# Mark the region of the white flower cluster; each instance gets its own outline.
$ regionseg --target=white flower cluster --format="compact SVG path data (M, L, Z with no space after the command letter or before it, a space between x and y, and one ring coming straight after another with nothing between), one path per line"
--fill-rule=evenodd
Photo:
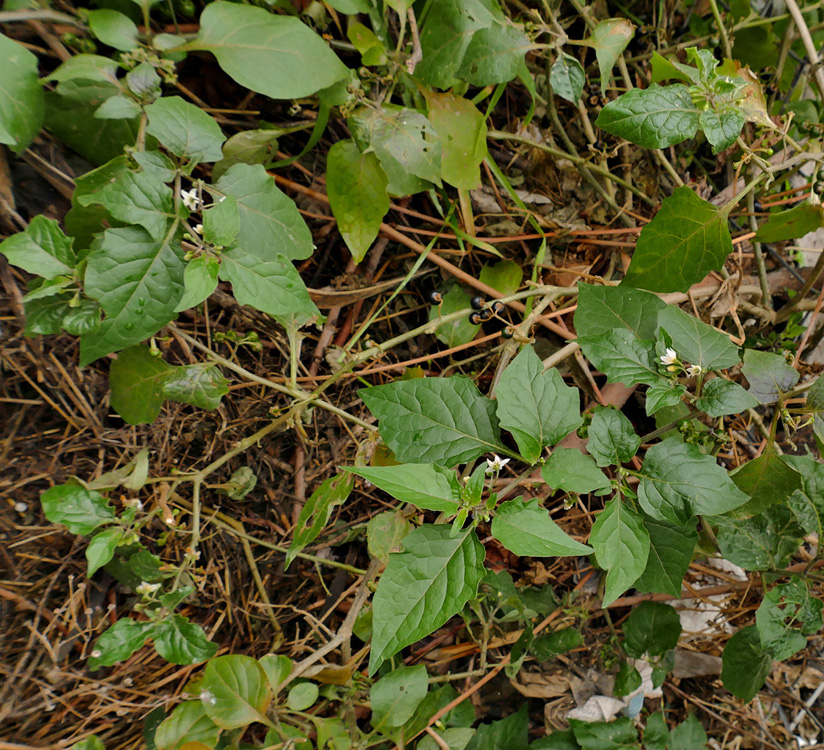
M676 372L679 361L677 353L674 349L667 347L665 353L666 354L660 356L660 363L665 366L669 372ZM686 374L690 377L698 376L704 372L703 368L697 365L690 365L685 368Z

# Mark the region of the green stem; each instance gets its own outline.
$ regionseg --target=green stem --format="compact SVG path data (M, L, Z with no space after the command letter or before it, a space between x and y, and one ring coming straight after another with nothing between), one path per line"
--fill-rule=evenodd
M724 49L725 56L729 59L732 59L732 49L729 37L718 8L716 0L709 0L712 12Z

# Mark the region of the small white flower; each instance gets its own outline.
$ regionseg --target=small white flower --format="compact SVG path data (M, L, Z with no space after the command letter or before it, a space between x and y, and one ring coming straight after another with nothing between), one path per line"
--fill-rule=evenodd
M198 235L202 235L202 232L203 228L202 224L196 224L193 228L193 229Z
M196 550L191 547L187 547L185 550L185 556L193 560L198 560L201 556L200 550Z
M99 658L102 654L102 652L98 649L96 649L91 652L91 657L94 658Z
M499 472L510 460L509 458L503 459L497 455L493 454L493 459L487 459L487 466L486 473Z
M200 206L201 202L196 188L193 188L188 191L182 190L180 194L184 206L191 211L196 211Z
M143 510L143 504L139 498L128 498L122 502L125 507L134 509L139 512Z
M14 510L19 513L25 513L28 511L28 507L27 503L21 501L14 504Z
M136 592L142 596L147 596L152 594L156 591L161 587L161 583L151 583L143 581L140 585L135 588Z
M690 377L694 377L702 374L703 370L701 366L696 365L692 365L686 368L686 374Z
M677 354L673 348L667 348L665 354L660 357L661 364L666 365L671 365L675 363L678 358Z

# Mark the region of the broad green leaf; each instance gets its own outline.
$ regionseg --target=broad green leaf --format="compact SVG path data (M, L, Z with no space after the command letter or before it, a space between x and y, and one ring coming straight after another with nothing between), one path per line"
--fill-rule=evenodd
M387 178L375 153L361 153L353 140L344 140L333 145L327 156L327 191L331 207L340 231L356 263L362 261L378 234L382 220L389 209L390 203L387 191Z
M141 108L135 101L124 96L113 96L104 101L94 112L95 119L132 119L139 116L141 112Z
M373 415L379 419L380 435L401 462L431 462L450 467L473 460L487 452L500 453L503 449L500 443L500 435L494 402L482 396L472 381L464 376L455 376L447 378L425 378L392 383L359 390L359 394Z
M708 738L705 731L701 724L694 714L690 713L685 721L673 729L670 735L670 747L680 750L706 750Z
M438 729L438 735L447 745L452 750L465 750L468 744L477 731L470 727L449 727L445 729ZM441 750L441 748L431 736L425 736L416 744L416 750Z
M378 36L370 29L358 21L350 21L347 27L347 37L361 56L363 66L386 65L387 61L386 48Z
M127 52L138 46L138 29L134 22L124 14L107 8L96 10L87 10L89 26L92 32L102 43L121 51Z
M553 489L585 494L596 490L610 488L611 482L598 467L592 457L584 454L574 448L559 448L555 449L541 470L544 481Z
M479 276L480 281L496 290L505 296L517 292L523 280L523 271L521 265L511 260L505 259L497 262L491 265L485 264L481 269Z
M580 746L576 740L572 728L567 730L555 731L543 738L537 740L529 745L529 750L580 750Z
M672 524L667 522L644 518L644 525L648 532L650 540L650 550L645 569L633 586L641 593L660 593L669 594L677 598L681 595L682 581L689 567L698 538L698 534L694 525Z
M776 585L766 593L756 613L756 625L763 650L772 652L773 657L779 661L788 659L807 645L807 635L815 634L824 627L824 619L822 615L823 601L811 595L807 582L797 576L793 576L788 582ZM800 630L793 626L801 624Z
M69 309L63 317L62 324L63 329L72 335L81 336L97 332L100 328L101 324L101 309L97 302L85 298L80 300L76 306L72 307L70 303Z
M641 517L624 504L617 497L608 501L604 509L598 516L590 534L589 543L593 548L598 565L607 572L603 606L608 606L631 586L643 572L646 566L650 544L649 535L643 524Z
M63 524L72 534L87 535L99 526L115 521L116 517L107 498L97 492L89 491L78 485L64 484L52 487L41 494L40 499L44 514L50 522Z
M721 106L717 110L712 108L701 112L699 116L699 126L712 146L713 153L716 154L731 147L737 140L746 121L744 113L733 104L725 106Z
M75 743L71 746L70 750L105 750L105 746L102 742L95 734L79 742Z
M293 711L304 711L311 707L316 701L319 695L319 689L316 684L308 682L302 682L296 684L289 689L286 701L287 707Z
M105 232L100 243L90 252L85 277L85 292L99 302L106 315L98 332L82 336L80 366L84 366L109 353L136 344L153 335L174 317L174 310L182 293L184 265L174 225L162 240L155 240L144 230L138 227L110 229Z
M522 30L513 25L503 24L496 24L489 28L479 30L473 34L464 54L457 76L470 84L481 87L506 83L516 78L524 61L524 57L534 46Z
M656 334L658 313L667 306L658 296L646 291L623 286L600 286L578 283L578 305L573 319L578 336L591 337L606 333L615 328L625 328L634 333L641 339L652 340Z
M428 677L425 665L419 665L412 667L400 666L373 684L370 690L370 702L372 710L371 724L373 728L383 732L385 728L400 727L412 717L428 692Z
M524 502L519 498L499 505L491 525L491 534L507 549L517 555L538 557L587 555L593 551L591 547L580 543L570 537L560 529L550 517L548 511L541 507L537 498Z
M128 565L131 570L140 581L153 582L157 582L175 576L174 571L167 568L163 568L164 564L159 557L144 549L139 549L128 558Z
M248 656L237 654L213 658L207 663L202 679L201 701L206 713L214 723L223 729L233 729L243 727L253 722L268 724L265 714L271 700L271 692L265 671L256 660Z
M277 161L278 139L284 132L283 130L247 130L237 133L229 138L222 146L222 159L215 163L212 169L213 180L218 180L231 167L237 164L258 165L266 165Z
M548 661L557 655L566 653L583 645L584 641L581 631L573 627L567 627L540 636L534 640L530 648L539 661Z
M286 554L286 566L289 566L297 554L308 544L318 537L328 522L334 508L345 502L352 490L354 480L350 473L343 473L326 479L312 494L301 510L293 535L293 540Z
M390 555L389 563L380 580L373 602L374 627L369 667L369 673L373 674L381 663L405 647L435 631L462 608L476 594L483 572L484 549L470 528L453 536L450 525L426 525L415 530L404 539L404 552Z
M787 210L773 213L768 218L759 228L754 239L759 242L770 243L799 238L824 226L824 208L820 205L814 205L808 201Z
M650 416L662 409L674 407L680 404L687 391L685 385L664 380L661 380L647 390L645 397L645 412Z
M721 332L674 306L669 306L659 312L658 325L672 338L672 345L681 360L700 367L705 370L716 370L728 368L738 364L741 359L738 348L732 343L727 335Z
M668 439L651 447L646 453L642 470L642 479L638 489L638 500L644 511L655 519L685 524L698 514L712 515L725 513L741 506L748 501L749 497L739 490L722 467L718 465L714 457L703 453L694 445L675 439Z
M218 648L217 644L210 642L200 626L190 622L186 617L176 614L170 618L158 623L154 635L154 646L158 653L165 659L173 664L188 665L201 663L213 657L217 652Z
M275 15L261 8L219 1L208 5L200 16L200 29L197 39L185 46L186 50L206 50L214 54L221 68L238 83L251 90L274 99L291 99L308 96L335 83L347 75L347 69L317 34L295 16Z
M597 117L595 125L613 135L623 138L637 145L651 149L665 148L679 143L694 136L699 126L699 112L694 106L686 85L676 84L665 87L654 84L646 89L632 89L605 105Z
M6 36L0 34L0 69L4 72L0 84L0 144L8 145L18 155L31 144L43 123L44 113L44 93L38 79L38 61L35 55L24 47Z
M279 256L294 260L302 260L312 255L314 248L311 234L293 201L278 189L273 179L261 165L236 164L227 170L215 185L216 192L236 198L240 221L240 227L236 240L240 248L262 261L276 261Z
M640 674L634 665L626 661L622 661L619 666L619 670L615 677L613 692L613 696L618 697L623 697L629 695L642 685L642 679Z
M725 212L700 198L686 186L674 189L672 195L664 199L661 208L651 222L644 226L638 239L631 263L623 282L629 286L638 287L657 292L685 292L694 284L700 281L711 271L719 270L733 248Z
M155 733L154 740L158 750L181 750L183 746L189 743L200 743L208 747L213 747L217 744L221 730L209 717L205 712L202 702L198 701L185 701L174 708L172 712L158 727Z
M650 601L642 601L632 611L622 627L625 640L624 647L628 654L639 659L645 654L652 656L659 656L676 647L682 629L679 615L672 606L660 602Z
M633 720L626 717L621 717L613 721L607 722L589 722L576 719L571 719L569 723L581 750L629 750L637 747L637 739L638 735Z
M103 185L94 192L82 196L77 200L83 207L96 204L104 207L112 217L126 223L139 225L146 229L154 240L161 240L167 232L169 222L174 216L172 190L155 174L147 172L124 171L118 178Z
M796 552L805 534L789 507L779 505L770 507L760 515L747 519L732 518L725 516L711 518L712 525L717 527L716 535L719 548L724 558L746 570L772 570L782 569Z
M574 104L580 99L585 81L585 74L583 68L577 59L563 52L559 53L551 67L549 81L554 93Z
M411 532L413 527L400 510L384 511L372 517L367 524L367 545L370 556L379 559L384 565L388 563L389 553L401 551L403 539Z
M122 540L124 536L123 530L119 528L111 528L98 533L91 539L86 549L85 555L87 562L87 577L91 578L95 572L108 563L113 558L115 550Z
M806 533L814 532L824 537L824 465L816 460L811 456L784 456L785 461L798 471L802 479L802 487L790 498L789 505Z
M221 398L228 393L228 384L218 368L214 364L204 363L175 367L161 383L161 393L164 398L179 402L193 405L206 410L213 410L219 406Z
M240 217L236 199L232 196L223 196L211 206L202 211L203 225L203 236L206 241L217 246L229 246L234 242L240 229Z
M77 259L72 247L72 240L63 233L57 222L42 215L36 215L24 231L10 236L0 244L0 251L10 263L45 279L54 279L59 276L72 276Z
M461 486L454 471L434 464L409 463L383 467L345 467L344 470L355 474L367 480L400 501L411 503L423 509L446 513L450 515L457 513L461 498Z
M528 712L529 707L527 701L521 701L517 711L502 719L488 723L481 724L477 729L471 741L467 746L467 750L526 750L528 742L529 719Z
M556 369L544 370L542 362L531 346L525 346L503 372L496 388L497 414L501 426L511 432L521 453L531 464L541 456L544 447L555 444L582 424L579 393L577 389L567 386Z
M758 515L772 505L786 502L794 493L802 487L802 476L778 454L769 442L762 455L746 463L730 476L739 489L750 497L750 500L736 511L736 516L745 515L749 516Z
M74 191L72 195L72 207L65 218L66 233L74 238L74 247L77 252L87 249L98 234L108 227L119 225L101 205L82 206L78 201L82 196L91 194L110 181L117 180L119 176L129 170L130 163L124 154L115 158L101 166L76 178Z
M786 359L781 355L750 349L744 351L742 372L749 383L749 393L757 399L762 404L769 404L778 401L780 395L792 389L798 381L799 373L787 363Z
M121 618L99 636L94 645L94 649L88 663L89 669L93 671L101 667L107 667L128 658L145 644L146 640L154 635L156 626L154 622L142 621L137 621L130 618Z
M152 135L169 151L182 159L200 162L215 162L223 157L221 146L226 139L216 121L199 107L184 100L177 96L161 97L144 109L148 117L147 132Z
M667 750L670 734L668 730L664 713L660 711L650 715L647 719L643 734L644 750Z
M320 314L310 298L304 283L294 266L289 260L276 256L269 260L262 260L258 255L249 253L240 246L223 253L218 277L231 283L234 296L239 303L251 306L272 316L283 324L295 316L299 325L303 325Z
M588 431L587 451L593 456L597 465L602 468L612 465L618 465L630 461L636 454L641 442L628 418L621 411L601 406L597 406L594 411L592 421Z
M117 61L101 55L87 54L83 53L72 57L65 61L43 79L57 82L61 84L67 81L80 80L101 83L112 84L119 88L120 84L117 75L119 68Z
M160 357L152 356L150 348L146 346L133 346L120 352L110 367L109 381L111 392L111 406L128 424L147 424L153 422L159 414L164 398L162 392L162 381L175 369Z
M594 29L588 42L595 50L600 73L600 85L603 92L607 91L612 69L616 62L627 46L635 31L635 25L625 18L611 18L600 21Z
M689 84L694 82L694 77L686 72L685 69L691 69L690 66L686 66L677 62L673 62L665 58L658 53L653 51L650 61L651 71L651 83L655 84L665 80L672 79L684 82Z
M67 294L32 300L24 300L23 307L26 321L24 332L26 336L32 337L38 335L49 335L57 333L61 330L62 322L66 314L72 309L68 306L73 296Z
M458 346L472 341L476 336L479 330L478 326L471 323L468 315L445 325L439 325L435 331L435 335L438 340L450 347ZM472 296L459 286L453 286L447 292L443 293L441 304L431 306L429 310L429 320L434 323L444 316L469 308Z
M202 255L191 260L185 267L183 279L184 291L181 299L176 306L174 313L183 311L199 305L213 293L217 286L220 265L216 258L210 256Z
M606 375L608 382L620 382L627 386L641 383L652 386L664 380L657 370L657 360L652 342L638 338L633 332L625 328L617 328L588 336L580 336L577 340L587 357L595 367Z
M731 637L725 646L722 656L722 670L721 677L724 687L743 701L748 702L752 700L764 684L772 668L773 656L762 647L756 625L750 625L740 630Z
M266 673L273 694L276 694L280 685L290 674L293 668L293 661L289 658L283 655L278 655L269 653L259 658L259 663Z
M468 100L451 93L443 93L425 92L428 108L428 119L439 136L441 145L441 172L443 180L457 188L464 189L476 189L480 183L480 165L487 153L486 135L487 128L483 114Z
M696 399L695 406L709 416L715 418L726 415L739 413L758 405L758 400L737 383L718 377L705 383L700 397Z

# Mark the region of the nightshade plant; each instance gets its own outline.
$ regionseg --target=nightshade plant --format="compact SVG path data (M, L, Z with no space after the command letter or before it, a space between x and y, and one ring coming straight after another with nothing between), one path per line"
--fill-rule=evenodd
M775 659L788 659L822 626L822 603L811 594L806 570L787 576L785 569L807 534L822 534L824 466L809 453L784 454L794 431L811 422L819 445L824 438L824 383L804 382L782 352L762 351L660 298L663 293L684 293L712 272L721 272L733 248L729 219L733 209L799 162L821 159L790 136L791 121L773 122L758 79L741 64L696 47L686 50L686 62L653 54L649 87L628 89L603 106L594 122L604 133L652 150L704 137L715 153L738 146L736 167L749 177L719 206L677 186L641 231L624 277L563 288L536 283L548 245L540 245L531 286L522 292L522 269L508 261L485 267L480 279L508 303L530 302L487 395L467 376L399 380L359 391L395 461L390 465L348 465L321 484L302 509L286 563L300 557L362 478L408 507L378 515L369 525L370 551L386 564L373 598L369 662L371 731L305 712L324 696L283 656L222 655L199 627L174 611L195 588L201 493L207 476L275 430L293 425L310 403L334 410L322 394L343 373L419 333L433 333L449 347L471 342L482 306L457 286L439 295L428 324L395 339L351 351L328 383L310 394L296 385L301 330L322 318L293 262L313 256L312 234L294 203L277 185L271 172L292 162L277 158L277 140L304 127L240 131L228 138L208 112L169 91L176 85L176 65L191 53L209 53L237 84L276 100L316 98L317 116L303 154L318 144L334 111L352 137L336 140L326 156L326 193L341 235L356 264L367 257L393 199L427 191L434 205L459 205L461 224L448 208L443 217L461 243L490 251L471 231L470 191L478 187L484 162L513 203L521 200L487 150L487 137L551 148L487 126L505 84L518 79L534 105L558 97L580 103L587 75L562 29L510 21L494 0L452 0L425 4L407 51L406 18L416 19L410 2L388 0L381 11L398 14L401 36L393 41L377 3L366 0L330 0L329 5L348 19L347 38L363 64L355 71L298 17L219 0L203 9L195 36L151 32L152 2L141 3L143 30L126 14L110 9L85 10L71 20L118 54L109 57L83 51L39 78L37 57L0 34L0 142L21 154L42 127L98 166L77 179L65 225L40 216L0 244L0 254L33 277L23 302L28 336L66 332L80 338L80 367L116 353L110 367L111 405L128 424L150 424L168 399L214 410L229 388L216 360L181 367L165 363L154 338L180 313L200 305L225 281L237 302L268 314L286 330L291 349L290 410L198 474L150 478L170 492L190 482L194 518L184 562L170 567L140 542L140 531L157 515L176 533L174 516L162 502L149 512L133 501L117 513L103 491L142 489L150 479L147 452L119 472L53 487L40 497L47 518L88 539L88 575L104 567L137 594L136 618L125 617L100 635L88 662L92 670L125 660L151 639L158 654L178 664L208 663L183 702L159 723L152 740L157 748L238 746L247 725L266 725L265 746L289 742L306 747L310 724L321 747L345 748L353 735L370 744L413 741L455 696L451 686L430 687L424 666L397 666L400 652L457 616L484 610L490 588L511 594L512 582L487 570L479 529L517 557L585 557L604 574L600 592L605 609L630 590L680 597L683 579L699 545L764 578L766 591L754 623L733 635L723 652L723 684L738 697L750 701L762 686ZM599 405L582 413L581 394L537 354L529 335L547 303L576 295L575 344L607 382L642 388L644 408L659 428L640 436L622 411ZM653 661L658 685L668 672L681 628L670 606L646 601L631 614L624 629L623 654ZM593 20L587 11L588 37L576 43L594 50L604 92L635 29L627 19ZM760 455L731 471L715 457L725 441L727 421L741 414L770 417ZM483 748L493 730L526 745L525 709L487 729L453 709L442 734L452 747ZM789 241L824 225L816 193L800 206L772 214L755 232L755 242ZM573 722L562 746L594 748L605 737L637 747L637 729L624 717L608 725ZM560 653L530 629L542 605L534 599L505 615L524 625L509 666L515 674L527 653ZM539 498L558 494L567 506L589 495L595 523L574 539ZM753 149L741 138L746 128L796 151L778 166L766 161L772 147ZM670 735L671 747L702 746L703 730L692 716ZM213 487L239 500L255 485L249 471ZM615 694L630 694L641 680L628 660L621 666ZM648 718L643 740L667 742L666 722L660 713ZM541 92L524 55L549 49ZM590 181L606 169L581 158L576 164ZM769 296L762 262L758 268L761 297ZM576 431L587 450L563 444ZM520 489L529 476L541 491ZM519 477L504 484L503 466ZM801 409L789 402L807 392Z

